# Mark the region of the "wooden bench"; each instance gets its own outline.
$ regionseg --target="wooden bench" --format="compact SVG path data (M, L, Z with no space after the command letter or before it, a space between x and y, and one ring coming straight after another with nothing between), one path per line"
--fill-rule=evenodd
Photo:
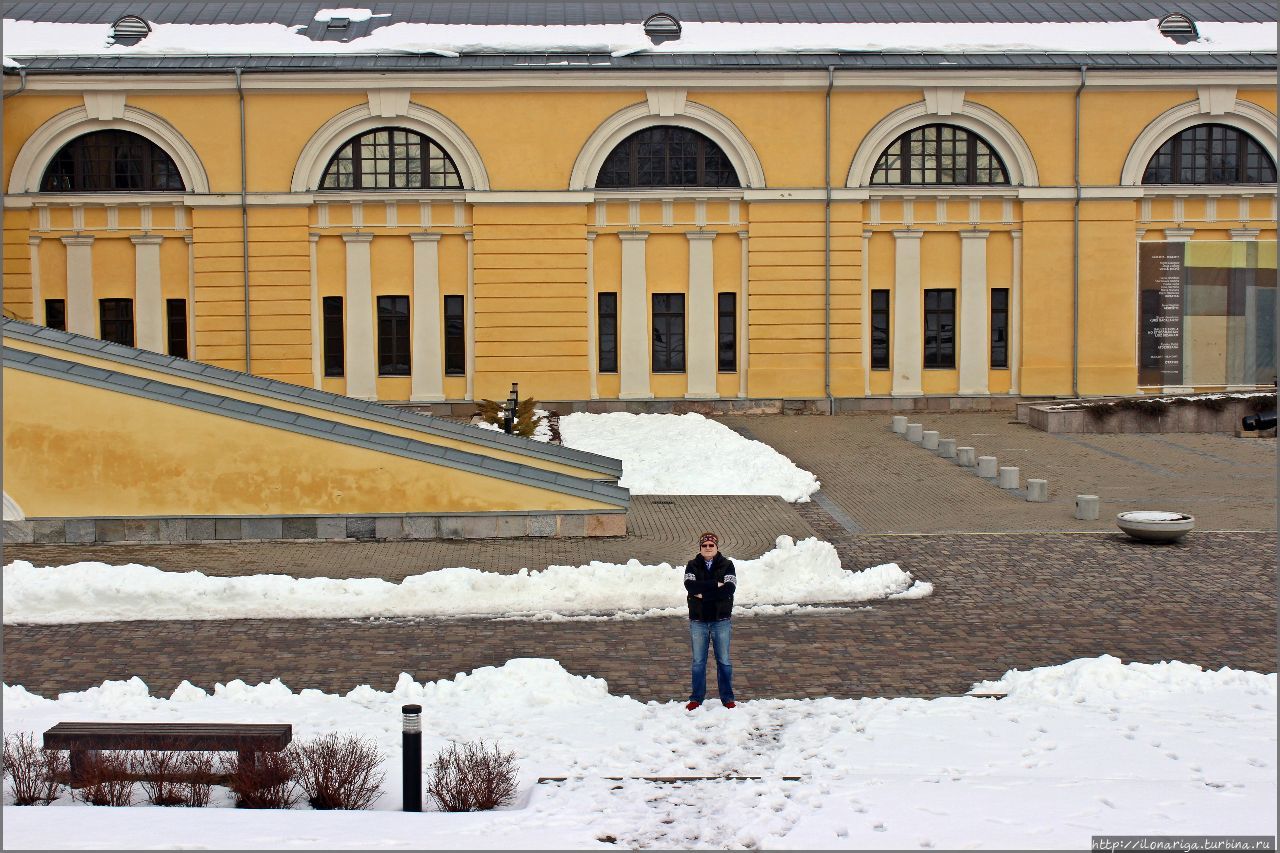
M80 780L92 754L102 750L156 750L237 752L240 768L253 767L258 752L278 752L284 750L292 741L292 726L287 724L163 723L115 723L61 722L46 731L43 737L43 748L47 750L70 750L70 773L73 786Z

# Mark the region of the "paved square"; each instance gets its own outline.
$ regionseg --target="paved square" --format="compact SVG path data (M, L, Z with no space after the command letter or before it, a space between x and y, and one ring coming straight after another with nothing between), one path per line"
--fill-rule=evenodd
M725 418L726 424L777 448L823 481L818 500L797 505L762 497L636 497L626 538L606 539L167 545L10 546L4 557L51 565L90 559L226 575L273 573L313 576L401 578L430 569L461 565L495 571L602 560L685 561L702 529L721 531L727 553L755 557L779 535L819 535L835 544L847 569L893 561L936 586L931 598L736 620L733 654L740 698L822 696L932 696L959 693L1014 666L1022 669L1107 653L1138 662L1179 661L1275 672L1275 441L1212 435L1136 436L1052 436L986 413L921 416L925 426L1050 481L1051 502L1033 505L890 433L887 416ZM487 619L252 620L4 627L4 680L46 695L138 675L159 695L168 695L184 677L203 687L239 677L252 683L277 676L292 687L344 691L365 683L388 690L402 670L424 681L519 657L554 657L572 671L607 678L612 691L645 700L681 698L687 693L687 625L679 618L617 621L530 622ZM1158 547L1131 542L1117 532L1111 519L1121 509L1179 509L1197 515L1197 531L1177 545ZM1071 518L1076 492L1099 494L1104 510L1098 523Z

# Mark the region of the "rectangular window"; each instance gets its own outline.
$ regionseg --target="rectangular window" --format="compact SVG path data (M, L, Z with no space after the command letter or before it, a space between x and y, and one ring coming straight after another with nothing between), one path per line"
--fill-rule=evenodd
M410 376L410 321L408 296L378 296L377 301L378 333L378 370L380 376Z
M685 294L652 294L653 316L652 371L657 372L679 373L685 371L685 337L684 316Z
M955 289L926 289L924 293L924 368L954 369L955 365Z
M133 299L112 298L114 299L100 299L100 325L101 339L130 346L134 345Z
M991 368L1008 368L1008 340L1009 288L997 288L991 290Z
M731 292L723 292L718 295L718 371L723 372L736 372L736 294Z
M344 375L344 331L343 298L336 296L323 297L323 348L324 376L329 377L340 377Z
M48 328L66 331L66 324L65 299L45 299L45 324Z
M597 313L598 329L598 373L617 373L617 294L612 292L600 292L598 296L598 309Z
M890 370L890 322L889 291L885 289L876 289L871 291L871 368L877 370Z
M466 357L464 297L459 295L444 296L445 346L445 374L449 376L463 376L466 372Z
M184 359L188 358L186 299L166 299L166 313L168 337L168 354Z

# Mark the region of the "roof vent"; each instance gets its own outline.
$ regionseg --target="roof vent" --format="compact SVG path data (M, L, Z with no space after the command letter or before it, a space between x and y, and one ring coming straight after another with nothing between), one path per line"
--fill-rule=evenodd
M1161 34L1179 44L1186 44L1199 39L1199 34L1195 23L1188 15L1178 12L1166 15L1158 21L1158 28Z
M151 27L143 18L133 15L125 15L112 24L111 39L110 43L128 46L135 45L151 33Z
M648 17L643 24L645 33L655 45L667 41L680 39L682 29L680 22L671 14L664 12L658 12Z
M336 16L328 18L326 22L327 29L332 30L346 29L350 26L351 19L347 17Z

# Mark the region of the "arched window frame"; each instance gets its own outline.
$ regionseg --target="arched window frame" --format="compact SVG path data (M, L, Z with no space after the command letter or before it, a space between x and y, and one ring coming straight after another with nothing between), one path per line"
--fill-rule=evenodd
M1142 178L1143 185L1206 185L1268 184L1276 182L1276 164L1261 142L1242 128L1218 122L1202 122L1182 129L1163 142L1147 162ZM1222 160L1228 155L1227 142L1234 144L1235 165L1229 171ZM1200 134L1206 135L1209 148L1207 152L1192 150ZM1257 170L1250 169L1250 162L1256 163ZM1215 151L1218 142L1224 143L1220 149ZM1228 171L1235 172L1229 176L1222 174Z
M1008 170L994 147L974 130L945 122L934 122L914 127L897 136L880 154L872 170L871 184L875 186L1006 186L1010 183ZM934 152L912 150L917 142L923 146L933 142ZM953 143L951 152L943 149L948 143ZM944 159L952 157L951 165L944 165ZM957 158L962 165L957 167Z
M412 128L391 124L364 130L342 143L330 158L321 175L318 191L429 191L433 190L456 191L464 188L464 181L455 161L445 148L428 135ZM375 136L380 133L402 133L408 135L404 145L417 146L420 152L413 158L397 157L395 151L397 144L392 137L382 144ZM340 174L334 171L343 162L350 162L351 186L329 186L330 178ZM366 182L365 176L386 174L389 178L387 187ZM401 173L406 179L404 186L394 186L392 178ZM442 183L433 186L428 179L433 175L442 175ZM367 167L381 162L388 164L386 171ZM407 180L416 174L420 183L414 184ZM380 156L378 149L387 148L384 156ZM366 148L374 148L372 155L367 153ZM398 168L401 164L405 167L402 173Z
M695 129L673 124L656 124L634 131L615 146L605 157L596 178L595 187L604 190L652 189L666 188L741 189L741 183L731 158L713 139ZM690 182L674 182L672 170L674 157L689 156L674 150L681 145L693 145L694 181ZM644 158L643 146L656 144L663 147L652 158L659 162L662 173L659 179L646 181L642 177ZM625 180L615 180L614 176L623 171L628 174ZM656 140L647 137L661 136Z
M176 161L164 149L148 138L131 130L119 128L91 129L73 138L62 145L45 166L39 185L39 193L100 193L183 192L187 189ZM122 181L135 178L131 185L121 185ZM125 163L134 164L127 169L121 168Z

